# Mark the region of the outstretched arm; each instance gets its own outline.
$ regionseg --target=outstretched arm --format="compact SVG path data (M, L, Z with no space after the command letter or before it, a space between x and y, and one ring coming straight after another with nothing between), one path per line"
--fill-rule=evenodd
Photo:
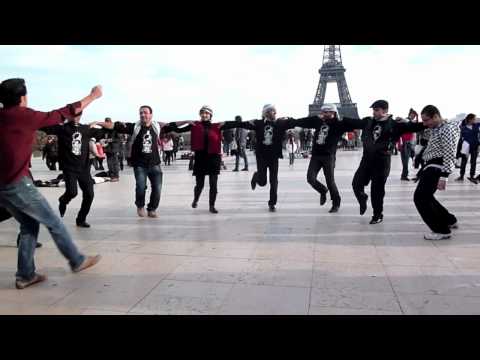
M249 121L227 121L221 122L219 123L221 127L222 130L225 130L233 128L241 128L251 130L255 130L255 126L254 121L257 121L255 120L251 120Z
M396 124L395 129L398 134L401 135L405 133L418 132L422 131L426 128L425 127L423 123L409 122L401 122Z
M52 125L54 126L43 127L38 130L45 132L48 135L59 135L57 134L63 129L63 125Z
M194 122L192 121L180 121L178 122L172 122L167 124L166 126L168 130L168 132L182 133L190 131L192 127ZM181 128L178 127L178 125L182 125L183 124L188 124L188 125Z
M63 123L65 119L72 119L79 114L93 101L98 98L102 96L101 86L96 86L91 90L90 94L81 100L56 110L48 112L35 111L35 110L27 108L28 115L33 120L29 122L34 129L38 129L46 127Z
M356 119L345 117L343 117L341 123L343 124L345 131L351 131L355 129L364 129L367 123L368 122L364 119Z
M315 115L317 116L304 117L306 118L293 119L295 123L293 127L311 128L315 128L321 118L319 115Z
M221 130L225 130L234 128L241 127L241 126L239 125L243 123L239 121L225 121L218 123L220 125L221 129Z

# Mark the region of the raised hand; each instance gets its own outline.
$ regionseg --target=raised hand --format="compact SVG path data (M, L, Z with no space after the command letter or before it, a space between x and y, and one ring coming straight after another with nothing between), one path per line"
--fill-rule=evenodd
M446 181L441 179L438 182L437 189L442 191L446 189Z
M92 96L96 99L100 98L103 94L102 90L102 86L100 85L96 85L98 86L93 87L90 94Z

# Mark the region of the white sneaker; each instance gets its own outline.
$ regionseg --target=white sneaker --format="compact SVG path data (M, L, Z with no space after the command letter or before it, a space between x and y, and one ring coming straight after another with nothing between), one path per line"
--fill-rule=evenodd
M443 234L431 232L431 233L424 234L424 239L427 240L444 240L449 239L451 238L451 234Z
M449 228L452 229L458 229L459 227L458 222L455 223L451 225L449 225Z

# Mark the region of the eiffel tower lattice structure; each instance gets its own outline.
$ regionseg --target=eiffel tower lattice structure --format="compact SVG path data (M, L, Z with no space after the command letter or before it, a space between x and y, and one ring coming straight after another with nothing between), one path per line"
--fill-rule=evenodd
M342 63L340 45L325 45L324 47L323 64L319 71L320 75L320 79L316 94L314 99L313 104L309 105L309 116L313 116L319 114L321 107L324 103L327 85L330 82L335 82L337 85L340 103L336 103L339 113L341 117L359 118L357 107L356 103L352 103L345 77L345 72L346 70Z

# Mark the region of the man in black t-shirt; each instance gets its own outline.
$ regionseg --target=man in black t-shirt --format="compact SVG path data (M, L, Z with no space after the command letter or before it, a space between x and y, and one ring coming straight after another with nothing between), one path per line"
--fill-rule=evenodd
M89 229L90 225L86 221L94 196L94 182L90 174L89 151L89 142L92 137L99 139L104 137L105 131L102 129L95 129L90 125L80 124L81 112L72 120L70 120L62 125L56 125L39 129L50 135L56 135L58 140L59 164L63 174L66 188L65 192L59 199L59 211L62 218L66 211L68 203L78 195L77 182L82 192L82 200L81 207L76 219L77 226Z

